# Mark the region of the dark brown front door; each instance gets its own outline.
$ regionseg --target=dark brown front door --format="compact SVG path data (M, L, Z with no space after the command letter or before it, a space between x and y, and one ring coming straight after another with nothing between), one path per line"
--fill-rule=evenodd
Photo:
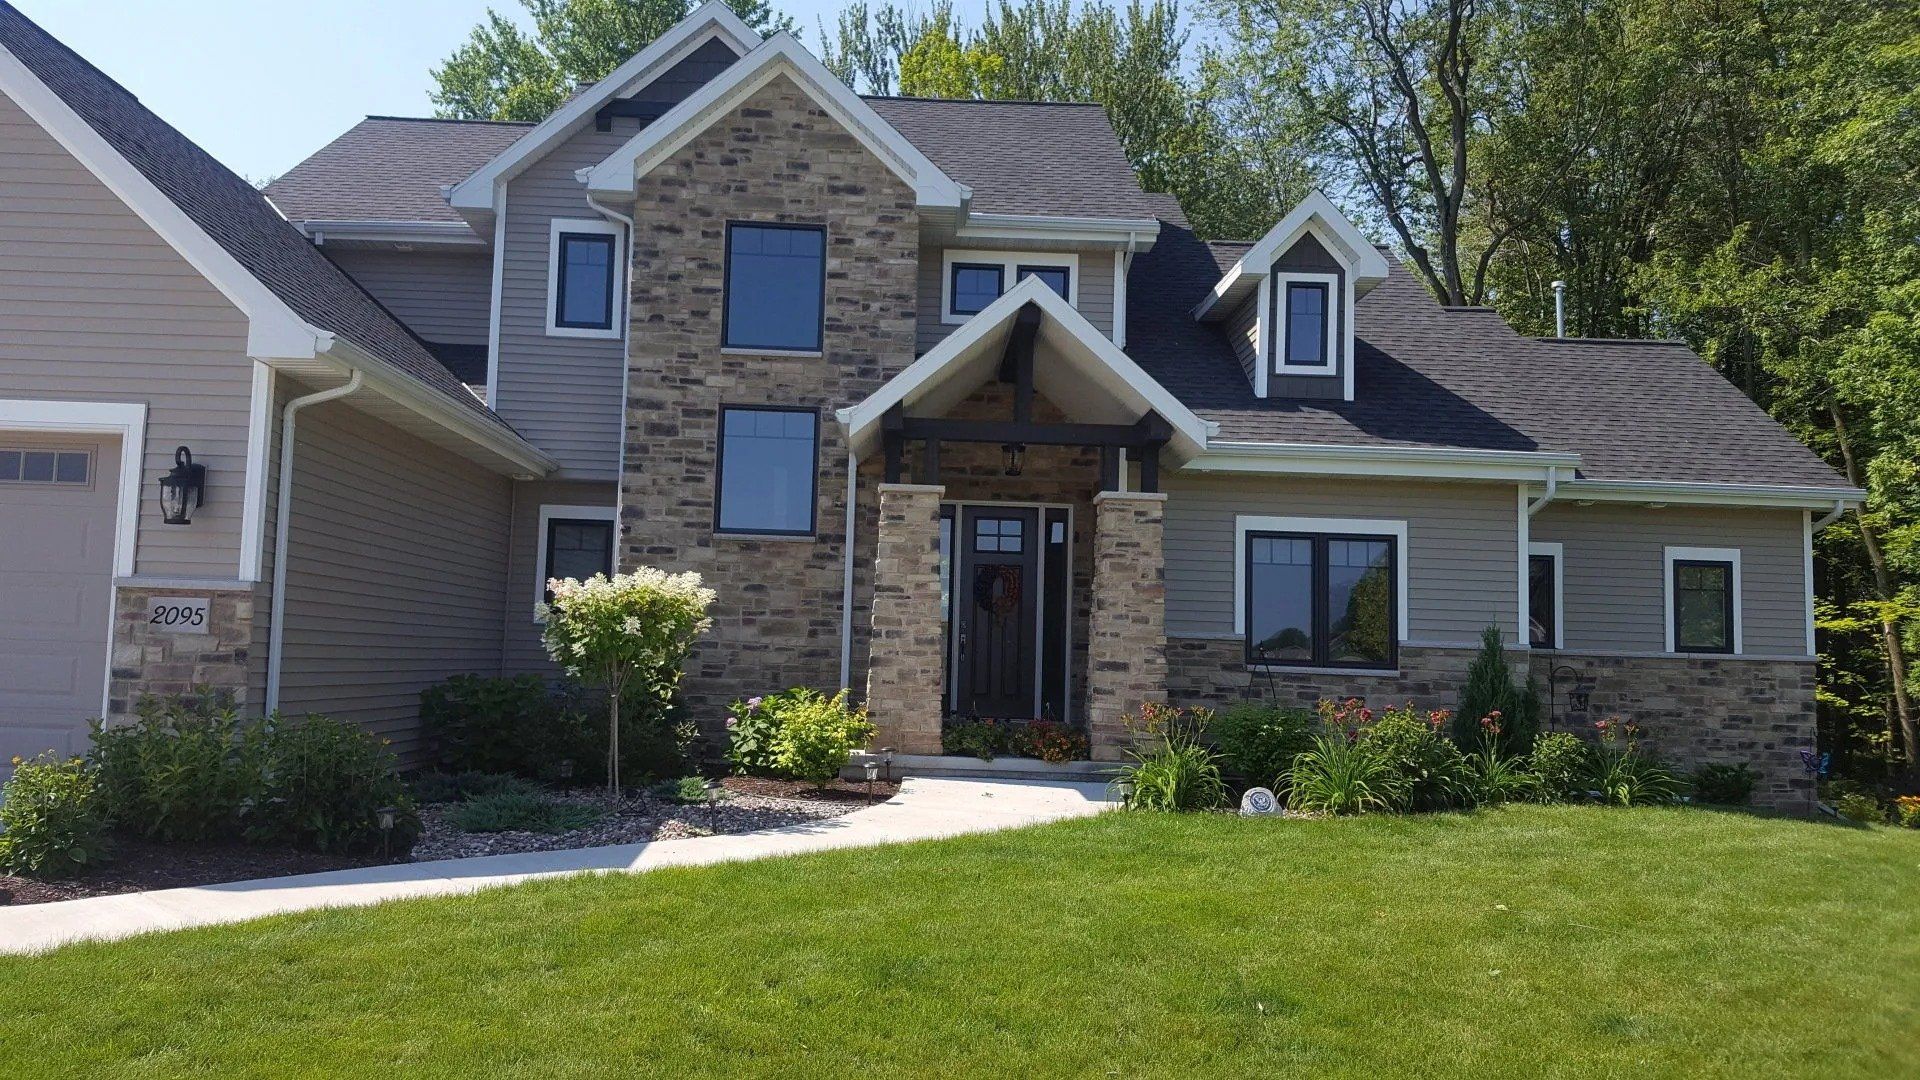
M959 712L984 717L1031 719L1035 717L1036 615L1039 598L1039 557L1042 549L1037 509L966 506L962 512L957 546L956 607L959 618Z

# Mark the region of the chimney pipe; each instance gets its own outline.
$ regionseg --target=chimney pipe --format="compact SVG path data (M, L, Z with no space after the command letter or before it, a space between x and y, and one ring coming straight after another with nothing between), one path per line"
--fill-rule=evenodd
M1565 316L1565 298L1566 282L1562 280L1555 280L1551 283L1555 296L1555 314L1556 338L1562 338L1566 337Z

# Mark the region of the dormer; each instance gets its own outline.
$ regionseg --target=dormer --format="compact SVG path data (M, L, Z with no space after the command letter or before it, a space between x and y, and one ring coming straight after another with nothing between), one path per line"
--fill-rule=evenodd
M1354 396L1354 302L1388 277L1387 259L1322 193L1313 192L1247 250L1225 273L1192 313L1198 321L1222 324L1230 335L1257 397L1352 400Z

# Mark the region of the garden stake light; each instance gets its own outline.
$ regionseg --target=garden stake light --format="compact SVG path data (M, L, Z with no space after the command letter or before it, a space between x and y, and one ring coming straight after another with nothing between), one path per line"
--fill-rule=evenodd
M377 810L377 824L382 836L382 851L383 857L390 855L390 837L396 821L397 807L385 806Z
M890 785L893 781L891 769L895 752L894 748L890 747L882 747L880 751L882 755L885 768L885 779Z
M874 783L878 776L880 765L879 761L870 756L864 761L864 771L867 787L867 802L870 806L874 801Z
M709 779L705 784L709 815L709 823L710 831L717 833L717 803L722 784L718 781Z

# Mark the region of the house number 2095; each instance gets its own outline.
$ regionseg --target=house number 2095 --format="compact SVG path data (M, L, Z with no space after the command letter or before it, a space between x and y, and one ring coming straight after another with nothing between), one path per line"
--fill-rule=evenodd
M154 600L150 603L148 625L156 631L178 633L196 633L205 631L209 623L210 600L206 598L187 598L167 597Z

